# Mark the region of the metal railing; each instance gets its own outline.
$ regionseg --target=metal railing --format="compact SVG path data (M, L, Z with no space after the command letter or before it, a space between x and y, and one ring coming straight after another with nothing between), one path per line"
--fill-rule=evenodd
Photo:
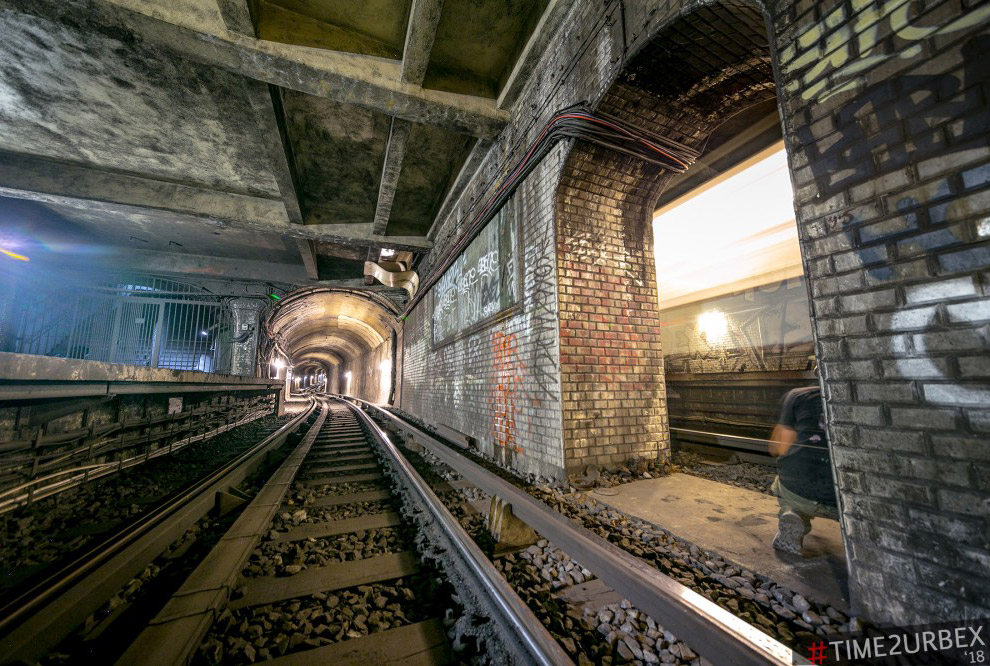
M41 284L32 286L29 299L22 297L7 305L9 321L5 323L6 334L0 337L0 351L162 368L229 374L233 336L233 313L225 298L179 282L149 276L124 278L92 286ZM17 298L9 294L3 298Z

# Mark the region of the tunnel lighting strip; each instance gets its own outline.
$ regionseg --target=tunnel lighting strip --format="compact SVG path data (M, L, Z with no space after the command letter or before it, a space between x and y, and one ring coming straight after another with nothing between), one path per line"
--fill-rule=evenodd
M641 130L629 127L617 119L591 114L583 103L560 110L552 117L521 160L470 223L467 231L449 252L446 258L410 301L402 317L404 319L422 298L511 196L521 183L559 141L566 138L580 139L642 160L677 174L683 173L700 156L697 151L669 139L653 135L648 136ZM492 183L485 190L491 189Z

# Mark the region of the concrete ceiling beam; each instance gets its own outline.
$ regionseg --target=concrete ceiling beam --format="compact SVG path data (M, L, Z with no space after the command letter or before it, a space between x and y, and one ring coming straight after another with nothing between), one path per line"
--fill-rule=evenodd
M246 77L305 93L367 108L409 121L437 126L455 132L489 138L497 137L510 117L490 99L431 90L401 81L401 64L393 60L260 40L242 31L241 19L234 22L236 30L228 28L215 0L187 0L180 2L163 3L158 0L3 0L3 5L11 5L27 14L78 23L81 17L106 29L122 31L137 41L167 50L194 61L221 68Z
M372 228L374 233L383 235L386 231L399 179L410 129L410 124L403 120L393 117L390 129L383 166L375 215Z
M443 0L412 0L403 54L401 70L401 80L406 83L421 86L426 74L442 11Z
M277 87L245 78L244 84L272 169L290 224L301 224L305 221L300 201L298 180L291 148L285 126L280 93Z
M196 185L160 180L149 177L106 171L84 165L59 162L42 157L0 151L0 195L43 202L69 205L96 208L103 204L169 211L222 223L254 229L280 231L288 226L283 204L278 200L253 194L218 191Z
M319 276L315 248L313 241L308 239L297 238L296 241L305 270L307 276L312 280L318 280Z
M546 49L556 37L559 29L575 4L575 0L550 0L542 15L515 64L498 97L496 105L500 109L509 109L515 102L536 69Z
M291 285L303 285L310 282L300 266L255 260L226 258L180 253L174 253L126 248L121 248L119 252L112 253L104 256L106 263L116 269L146 273L182 276L204 276L217 279L256 280L262 279L269 282Z
M304 220L297 174L294 157L286 129L280 91L276 86L245 77L244 86L269 159L276 182L280 191L289 221L293 224L302 224ZM225 26L230 32L254 38L255 30L248 4L245 0L218 0L218 7ZM304 252L303 259L308 275L311 271ZM318 276L311 274L313 280ZM299 248L303 249L302 240Z
M256 31L247 0L216 0L218 10L224 24L229 31L252 37L256 37Z
M360 247L380 247L420 252L431 249L433 244L423 236L386 236L374 233L370 224L339 224L323 223L332 216L316 211L306 219L314 224L292 224L287 218L283 201L251 194L225 192L197 186L101 170L81 165L62 163L44 158L0 151L0 195L81 209L128 215L140 215L149 209L166 211L212 224L218 229L229 227L281 234L288 237L309 239Z

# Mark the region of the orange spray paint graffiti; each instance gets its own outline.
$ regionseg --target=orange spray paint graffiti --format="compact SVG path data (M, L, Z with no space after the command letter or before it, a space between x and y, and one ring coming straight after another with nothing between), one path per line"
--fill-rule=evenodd
M516 354L516 334L506 334L497 331L492 333L491 340L493 377L491 401L493 418L491 432L496 449L496 456L503 455L507 461L515 454L523 453L523 449L516 444L516 396L519 379L519 366Z

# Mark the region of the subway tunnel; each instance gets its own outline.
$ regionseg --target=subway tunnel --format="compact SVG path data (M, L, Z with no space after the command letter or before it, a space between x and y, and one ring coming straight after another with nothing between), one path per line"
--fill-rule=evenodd
M710 664L870 663L897 645L917 647L905 663L980 663L990 631L990 143L990 3L976 2L737 0L194 0L0 0L0 663L447 663Z

